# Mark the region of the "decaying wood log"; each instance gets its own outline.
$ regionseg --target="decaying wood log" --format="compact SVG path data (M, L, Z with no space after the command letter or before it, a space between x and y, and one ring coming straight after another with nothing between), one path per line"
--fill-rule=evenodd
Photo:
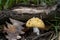
M43 12L48 13L51 11L55 10L57 5L54 6L46 8L47 7L21 7L15 8L11 11L17 11L19 13L31 13L29 14L35 13L33 14L38 13L45 13Z
M54 7L46 9L40 9L32 8L28 8L24 7L23 9L23 7L20 9L9 10L5 11L7 10L1 11L0 12L0 19L1 21L5 19L10 18L22 21L26 21L31 18L34 17L38 17L43 19L49 16L45 13L48 13L54 10L56 10L56 4Z
M56 10L57 6L57 5L47 8L41 7L34 7L36 8L32 7L19 7L12 10L12 11L16 11L17 13L16 14L18 13L18 15L14 15L15 16L14 17L11 17L14 18L15 17L15 19L17 18L19 20L18 16L19 18L20 16L20 20L25 21L32 17L38 17L43 19L47 17L48 13L50 13L52 11Z

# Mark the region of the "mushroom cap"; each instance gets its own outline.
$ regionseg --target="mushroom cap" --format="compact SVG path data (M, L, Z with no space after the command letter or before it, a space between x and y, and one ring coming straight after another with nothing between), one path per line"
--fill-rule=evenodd
M26 22L26 27L29 27L27 28L32 27L43 28L45 28L45 25L43 21L37 17L34 17L30 19Z

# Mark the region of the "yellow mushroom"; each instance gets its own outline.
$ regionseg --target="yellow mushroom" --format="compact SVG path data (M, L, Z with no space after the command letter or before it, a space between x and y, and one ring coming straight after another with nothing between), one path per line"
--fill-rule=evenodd
M40 19L36 17L32 17L34 18L29 19L26 24L26 27L37 27L41 29L42 27L44 30L45 26L44 22Z
M36 34L39 35L39 31L38 28L41 29L45 29L45 25L43 21L37 17L34 17L30 19L26 22L26 27L29 27L27 28L33 27L33 31L38 33Z

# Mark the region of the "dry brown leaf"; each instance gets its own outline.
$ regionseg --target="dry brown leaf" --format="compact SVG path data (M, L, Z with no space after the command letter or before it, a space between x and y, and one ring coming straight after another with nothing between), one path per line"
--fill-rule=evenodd
M11 32L15 32L16 30L15 26L13 25L8 25L8 28L4 27L4 31Z
M15 32L16 31L16 27L15 29L14 25L9 25L8 27L8 31L11 32Z

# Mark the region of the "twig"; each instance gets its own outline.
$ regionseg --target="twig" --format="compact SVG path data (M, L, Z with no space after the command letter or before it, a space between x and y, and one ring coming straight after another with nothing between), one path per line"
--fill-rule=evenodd
M51 37L50 35L49 40L51 40L52 36L53 38L54 33L52 31Z
M52 40L53 40L57 38L57 36L56 36L51 39Z
M31 39L34 40L45 35L52 33L52 31L45 33L35 37L36 38Z

